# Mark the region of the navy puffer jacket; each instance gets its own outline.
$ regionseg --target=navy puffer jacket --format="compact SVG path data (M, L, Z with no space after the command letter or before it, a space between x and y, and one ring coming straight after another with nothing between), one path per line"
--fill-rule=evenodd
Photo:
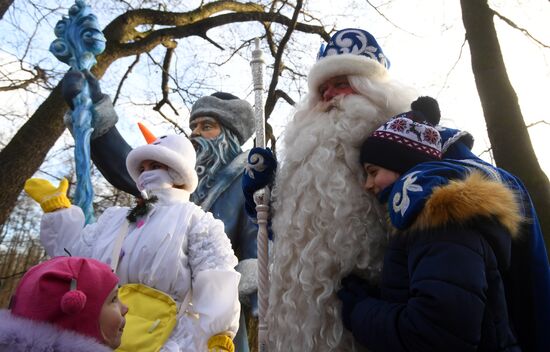
M517 233L520 220L514 196L506 187L474 173L463 180L454 181L433 191L419 215L408 229L392 234L385 260L381 286L380 298L368 297L356 305L351 314L351 328L355 338L371 351L413 352L446 351L520 351L508 314L507 303L501 273L506 271L510 263L510 251L512 238Z

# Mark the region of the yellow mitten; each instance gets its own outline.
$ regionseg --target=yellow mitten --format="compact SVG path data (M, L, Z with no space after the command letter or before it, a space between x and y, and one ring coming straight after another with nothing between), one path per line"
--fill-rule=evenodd
M208 351L211 352L234 352L234 345L232 339L228 336L223 334L219 334L211 337L208 341Z
M71 203L66 195L69 185L67 179L63 178L57 188L48 181L40 178L32 178L25 181L24 189L29 195L33 199L40 204L44 212L51 212L58 209L70 207Z

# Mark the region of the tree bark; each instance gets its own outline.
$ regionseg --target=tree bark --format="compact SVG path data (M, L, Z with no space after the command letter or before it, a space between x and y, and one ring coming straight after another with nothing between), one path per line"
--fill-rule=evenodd
M493 20L494 14L487 4L487 0L461 0L462 16L471 53L472 68L486 123L495 161L498 166L518 176L524 183L529 191L537 211L545 239L546 247L550 249L550 185L547 177L540 167L537 159L522 115L517 96L511 84L506 70L501 51Z
M2 19L4 15L12 4L14 0L0 0L0 19Z
M67 108L61 94L60 84L58 85L30 118L18 131L12 139L0 153L0 169L3 175L0 179L0 215L0 223L4 223L9 215L26 180L36 172L44 160L48 152L65 129L62 118Z

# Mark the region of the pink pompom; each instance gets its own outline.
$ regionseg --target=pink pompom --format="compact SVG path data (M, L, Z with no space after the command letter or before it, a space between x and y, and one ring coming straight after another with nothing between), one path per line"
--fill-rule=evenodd
M61 308L64 313L69 315L73 315L78 313L82 311L86 303L87 297L82 291L78 290L73 290L64 294L61 300Z

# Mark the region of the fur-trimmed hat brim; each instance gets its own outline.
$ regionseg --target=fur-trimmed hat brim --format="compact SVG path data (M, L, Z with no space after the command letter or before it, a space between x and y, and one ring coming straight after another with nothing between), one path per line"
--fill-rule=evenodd
M319 90L320 85L327 81L328 79L339 76L357 75L361 76L365 76L373 80L382 81L389 79L388 70L381 64L377 61L361 55L349 54L339 54L325 57L321 59L312 67L308 76L308 85L310 94L320 99Z
M241 145L245 143L250 138L254 132L254 113L251 105L246 101L238 98L232 99L222 99L215 96L206 96L200 98L193 104L189 119L189 123L199 117L211 117L215 119L221 124L235 133Z
M162 163L166 165L175 172L176 176L172 172L171 175L175 185L183 185L183 188L191 193L195 190L198 184L198 177L194 168L195 160L190 160L179 153L161 145L155 144L150 144L134 148L128 155L126 161L127 170L134 181L137 183L140 173L139 169L141 164L144 160L153 160ZM188 144L192 147L191 143Z

